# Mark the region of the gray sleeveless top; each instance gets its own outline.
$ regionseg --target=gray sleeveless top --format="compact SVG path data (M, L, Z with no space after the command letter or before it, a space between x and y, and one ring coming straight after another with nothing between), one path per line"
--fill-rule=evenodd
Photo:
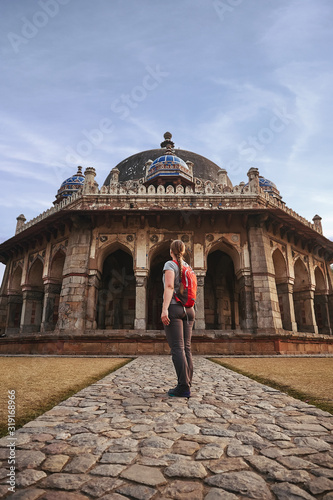
M174 285L174 290L177 294L179 291L180 286L179 279L179 269L178 264L171 260L166 262L163 268L163 285L165 288L165 279L164 272L167 270L173 270L175 274ZM176 298L172 297L170 304L177 304ZM189 265L184 261L183 260L183 266L185 267Z

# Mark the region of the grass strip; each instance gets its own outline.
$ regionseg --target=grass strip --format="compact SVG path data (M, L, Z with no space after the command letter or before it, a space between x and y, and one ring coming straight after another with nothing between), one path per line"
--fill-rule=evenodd
M238 368L224 361L221 361L217 358L207 358L211 361L233 371L237 373L245 376L257 382L267 386L271 387L292 397L296 399L300 400L316 407L333 415L333 404L320 398L317 398L308 393L295 389L288 385L282 384L272 379L257 375Z
M133 358L128 358L126 359L114 360L112 367L103 370L92 375L89 375L89 368L87 368L87 374L79 381L69 385L65 390L59 390L58 387L54 390L50 389L46 397L43 397L42 401L38 401L33 404L34 408L29 407L15 417L15 426L16 430L22 427L27 423L35 419L44 413L48 411L61 402L74 395L81 390L98 381L129 363ZM0 423L0 438L6 436L8 433L7 415L2 412ZM40 384L44 383L41 379Z

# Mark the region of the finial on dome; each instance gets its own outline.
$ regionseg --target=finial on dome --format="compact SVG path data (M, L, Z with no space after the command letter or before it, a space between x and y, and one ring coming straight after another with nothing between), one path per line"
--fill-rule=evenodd
M80 166L78 166L77 174L75 175L83 176L82 169L82 167Z
M166 139L160 144L162 149L163 148L164 148L168 150L172 150L174 147L174 142L170 139L172 139L172 135L170 132L166 132L164 135L164 139Z

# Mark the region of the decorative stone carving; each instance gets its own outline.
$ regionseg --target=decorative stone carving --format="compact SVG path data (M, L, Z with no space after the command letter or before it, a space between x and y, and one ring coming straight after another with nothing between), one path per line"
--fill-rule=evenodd
M150 241L153 243L157 243L159 239L158 236L159 235L154 234L150 236Z

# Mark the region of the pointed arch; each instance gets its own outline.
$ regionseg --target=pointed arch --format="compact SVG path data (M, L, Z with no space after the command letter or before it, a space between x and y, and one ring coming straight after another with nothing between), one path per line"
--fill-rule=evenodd
M294 267L294 272L295 278L294 287L294 291L300 291L308 288L310 283L309 275L308 270L305 264L302 259L299 257L295 260Z
M136 285L133 267L133 258L129 249L124 245L119 244L110 246L104 253L104 260L102 264L102 269L99 292L98 292L96 313L97 317L97 324L99 329L133 329L135 317L135 285Z
M272 254L272 258L274 266L275 274L275 279L277 283L281 282L285 282L285 281L287 277L287 266L286 261L284 256L279 248L276 248Z
M207 256L213 252L219 250L223 252L228 255L231 259L233 263L234 268L236 275L239 271L241 266L240 255L237 249L232 245L231 245L229 241L222 237L220 240L212 244L212 246L207 249L206 254Z
M17 265L11 277L10 282L9 288L12 292L13 291L21 293L21 288L22 274L23 270L21 265Z
M118 250L120 250L129 255L134 259L134 255L132 249L128 246L122 242L118 241L114 241L107 244L106 244L99 250L97 258L97 269L101 272L102 272L104 263L108 256Z
M29 270L27 283L31 286L36 287L43 287L43 268L44 266L42 261L40 257L38 256L34 261L31 266Z
M50 267L50 277L54 280L58 280L60 283L63 277L63 270L66 256L65 252L61 249L59 249L55 254L52 259Z
M204 286L205 307L205 322L208 329L234 330L239 327L239 295L238 284L235 273L235 268L233 260L230 254L220 249L224 245L219 245L213 247L207 256L207 269Z

